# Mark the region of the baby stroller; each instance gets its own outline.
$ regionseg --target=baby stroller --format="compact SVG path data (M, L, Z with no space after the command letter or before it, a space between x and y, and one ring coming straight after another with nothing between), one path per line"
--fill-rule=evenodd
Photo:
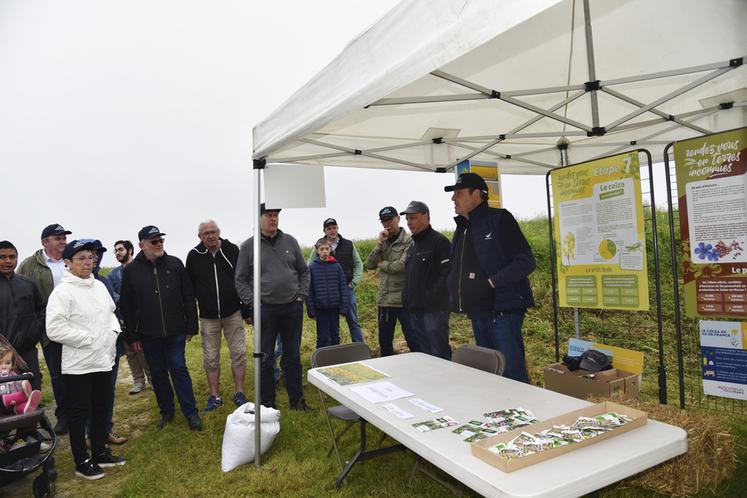
M56 435L50 423L43 410L40 408L31 412L18 415L8 415L0 414L0 486L21 478L41 467L43 472L33 480L33 494L35 498L44 497L50 497L54 495L54 483L56 476L53 454L56 444ZM20 375L9 376L0 378L0 383L28 380L33 377L33 373L28 372Z

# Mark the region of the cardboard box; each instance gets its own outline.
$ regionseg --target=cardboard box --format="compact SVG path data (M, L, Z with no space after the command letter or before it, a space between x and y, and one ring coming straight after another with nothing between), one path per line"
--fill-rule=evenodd
M608 370L594 373L592 379L589 372L585 370L579 370L572 372L562 363L557 363L544 368L544 388L581 399L585 399L589 396L618 396L622 399L637 399L639 395L639 374L627 372L615 368Z
M647 413L612 402L606 401L601 403L561 415L550 419L471 443L472 454L489 464L507 473L523 468L616 436L645 425L647 421ZM581 416L593 417L613 411L625 415L633 419L631 422L602 434L584 441L561 446L519 458L504 458L490 451L489 448L500 443L508 443L524 431L532 433L536 433L556 425L572 425Z

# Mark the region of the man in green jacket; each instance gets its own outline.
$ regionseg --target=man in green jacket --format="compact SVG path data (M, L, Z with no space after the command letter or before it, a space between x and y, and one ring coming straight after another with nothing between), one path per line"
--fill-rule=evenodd
M65 270L65 266L62 256L66 243L67 235L72 233L56 223L44 228L41 234L42 248L24 260L18 268L17 273L32 278L37 284L46 303L52 291L59 283ZM45 332L42 338L42 349L46 364L50 373L52 388L56 403L55 415L57 419L57 423L54 429L57 434L66 434L68 430L67 422L62 404L64 391L63 377L61 372L62 362L62 345L48 339Z
M420 351L411 323L410 315L402 306L402 292L404 288L405 274L405 260L407 252L412 243L411 237L404 228L399 226L400 218L396 209L390 205L379 210L379 218L383 227L378 237L378 243L366 260L365 267L370 270L379 269L378 316L379 340L381 356L393 355L393 338L397 320L399 320L404 336L409 348L413 352Z

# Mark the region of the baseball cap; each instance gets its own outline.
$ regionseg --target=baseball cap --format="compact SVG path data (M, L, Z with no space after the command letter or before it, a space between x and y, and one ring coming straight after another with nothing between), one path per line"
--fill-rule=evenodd
M388 218L392 218L398 216L397 210L393 207L392 206L388 206L383 208L379 211L379 219L382 220Z
M411 201L408 205L405 210L399 213L401 215L417 213L429 214L429 210L428 206L424 203L420 201Z
M266 207L265 203L261 203L260 206L260 214L263 214L273 212L279 213L281 210L280 208L274 209L276 208L266 208Z
M325 228L330 225L338 225L338 224L334 218L327 218L323 223L323 228Z
M107 252L107 248L103 246L103 245L100 240L96 239L79 239L80 242L89 243L93 244L95 252L99 253Z
M581 355L580 368L587 371L596 372L609 369L611 366L609 357L602 352L595 349L588 349Z
M44 239L50 236L55 235L67 235L73 232L66 230L59 224L51 224L44 228L41 234L41 239Z
M157 227L152 225L149 225L142 228L138 233L138 237L140 241L153 239L153 238L161 236L165 236L166 234L161 232Z
M470 188L471 189L478 189L488 194L488 188L484 179L479 174L469 172L460 174L455 184L444 187L444 191L448 192L460 189Z
M74 240L66 245L62 255L64 260L65 259L69 260L72 259L74 255L81 251L86 250L95 250L95 246L91 239L82 239L80 240Z

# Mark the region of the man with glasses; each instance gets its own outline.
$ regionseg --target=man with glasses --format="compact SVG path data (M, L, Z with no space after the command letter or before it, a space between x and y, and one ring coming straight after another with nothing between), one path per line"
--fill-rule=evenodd
M152 383L162 418L157 426L163 428L174 419L175 411L173 395L175 391L183 414L187 420L190 430L202 430L202 423L198 413L191 378L186 365L185 343L198 333L197 311L191 281L182 262L178 258L165 254L163 234L156 226L150 225L142 228L138 233L140 251L133 261L124 268L120 298L120 305L124 318L127 337L135 349L143 351L150 368Z
M56 286L60 283L66 267L63 258L67 237L72 232L64 229L60 224L54 223L44 228L41 234L42 248L24 260L18 268L17 273L33 279L38 285L45 303ZM55 415L57 419L54 429L57 434L66 434L68 430L68 425L63 404L63 398L65 389L63 377L61 372L62 364L62 344L49 340L45 332L42 338L42 349L44 357L51 379L52 388L56 403Z
M405 259L412 242L411 237L404 228L399 226L400 218L396 209L390 205L379 210L379 218L383 227L378 236L378 243L366 260L365 267L370 270L379 269L378 314L379 340L381 356L394 355L393 340L396 324L398 320L409 348L412 352L420 351L411 323L411 318L409 312L403 308L402 300L405 278Z

